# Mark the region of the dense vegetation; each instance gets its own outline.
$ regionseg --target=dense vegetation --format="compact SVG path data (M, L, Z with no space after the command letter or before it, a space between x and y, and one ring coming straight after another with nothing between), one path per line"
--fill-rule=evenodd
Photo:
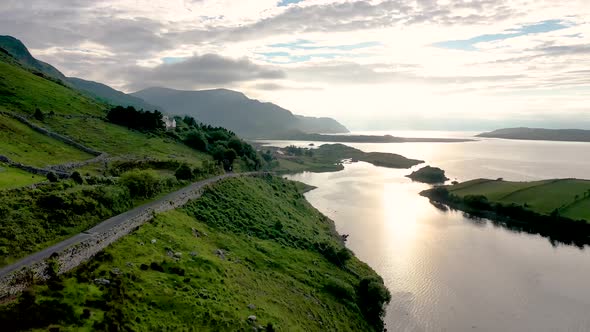
M110 122L128 127L133 129L145 131L150 131L165 130L165 124L163 120L163 114L157 110L151 111L136 110L133 106L121 107L123 106L116 106L107 113L107 118Z
M275 161L271 163L277 171L289 172L298 171L335 171L343 169L342 160L363 161L378 166L394 168L409 168L424 162L419 160L409 159L397 154L374 152L364 152L358 149L341 144L324 144L316 149L304 148L292 146L287 147L274 155Z
M466 212L474 216L490 219L495 223L513 230L537 234L548 237L553 244L558 243L574 244L580 247L590 244L590 220L587 216L590 212L588 208L590 201L590 181L580 180L550 180L534 182L507 182L500 180L486 180L480 179L450 186L439 186L421 193L435 203L441 203Z
M119 177L81 177L79 173L70 180L46 183L35 188L24 188L0 191L0 267L26 255L40 250L50 245L87 229L110 217L124 212L137 205L162 193L168 192L187 184L187 180L195 180L218 174L220 170L213 164L207 163L208 168L198 167L193 169L189 168L190 175L179 179L173 175L160 174L148 167L143 170L137 169L142 166L134 163L134 169L126 170L129 164L125 163L113 168L112 172L118 173Z
M113 244L93 260L69 274L55 278L45 285L36 285L12 302L0 307L0 320L17 330L59 328L70 330L225 330L308 331L312 330L359 331L382 330L383 307L391 298L381 280L371 269L351 255L335 260L325 248L332 247L336 251L346 251L334 229L332 222L310 206L297 189L297 185L278 177L228 179L206 191L203 197L178 210L161 214L137 231Z
M438 183L443 183L448 179L445 175L445 171L437 167L425 166L416 171L415 171L410 174L406 176L413 180L421 182L433 184Z

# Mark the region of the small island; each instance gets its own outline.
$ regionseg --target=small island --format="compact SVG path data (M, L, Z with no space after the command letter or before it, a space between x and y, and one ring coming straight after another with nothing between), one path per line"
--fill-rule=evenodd
M431 184L443 183L449 179L445 175L445 171L436 167L426 166L415 171L410 174L406 176L414 181L416 181Z
M479 134L475 137L495 138L525 140L536 140L559 141L582 142L590 142L590 130L570 129L553 129L531 128L522 127L518 128L505 128Z
M364 152L358 149L342 144L324 144L314 149L302 147L290 146L283 148L269 147L265 147L266 151L263 153L263 157L270 162L273 171L284 173L289 173L306 171L323 172L330 172L342 170L344 167L342 163L362 161L378 166L391 168L406 169L424 162L422 160L410 159L400 155L391 153L373 152Z

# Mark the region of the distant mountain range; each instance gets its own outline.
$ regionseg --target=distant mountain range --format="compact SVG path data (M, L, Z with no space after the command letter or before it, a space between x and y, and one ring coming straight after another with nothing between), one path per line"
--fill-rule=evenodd
M170 113L180 115L190 115L205 123L225 127L234 131L240 135L252 138L265 138L282 137L286 132L323 133L345 133L349 130L332 118L319 118L299 116L275 104L263 102L249 98L240 92L224 89L193 91L185 91L155 87L142 90L131 94L152 104L160 106Z
M532 140L564 141L590 142L590 130L570 129L553 129L531 128L522 127L518 128L508 128L500 129L476 135L478 137L498 138L509 139Z
M73 77L67 77L54 67L33 57L21 41L11 36L0 36L0 50L10 55L22 66L37 74L45 76L74 88L83 93L105 103L113 105L132 106L138 109L151 110L157 109L163 112L175 115L190 115L202 123L225 127L244 137L255 138L271 138L283 136L286 132L297 133L348 133L345 127L332 118L319 118L296 115L277 105L250 99L240 92L222 89L195 91L182 91L164 88L150 88L129 94L114 89L104 84Z

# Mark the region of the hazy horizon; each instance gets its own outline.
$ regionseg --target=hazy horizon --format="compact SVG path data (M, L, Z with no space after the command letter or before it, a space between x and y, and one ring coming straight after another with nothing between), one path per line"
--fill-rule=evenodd
M22 40L34 56L55 66L66 75L101 82L126 92L157 86L186 90L225 88L241 91L252 98L275 103L297 114L320 117L333 117L352 130L487 130L505 127L529 127L590 129L588 102L590 95L590 4L586 0L529 2L524 0L446 0L386 1L264 0L253 2L232 2L225 0L162 1L42 1L4 1L0 6L0 30Z

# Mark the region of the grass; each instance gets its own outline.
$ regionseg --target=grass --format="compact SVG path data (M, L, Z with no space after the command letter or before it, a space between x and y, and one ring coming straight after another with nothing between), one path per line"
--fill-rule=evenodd
M211 157L201 152L195 150L171 138L167 138L131 130L121 126L109 123L99 119L92 118L90 119L53 117L45 120L44 124L58 133L66 135L78 142L95 149L113 155L120 155L130 158L143 158L147 157L157 159L172 159L188 163L194 166L199 166L202 160L211 159Z
M529 182L515 182L479 179L448 187L450 193L463 197L470 195L484 195L489 201L506 205L513 204L522 205L533 211L541 214L548 215L557 208L562 216L576 220L581 219L590 221L590 199L586 197L590 191L590 180L569 179L549 180Z
M14 161L25 164L34 166L41 167L75 161L80 161L93 158L94 156L47 136L37 132L13 118L0 114L0 154L4 155Z
M47 180L42 176L32 174L19 169L8 166L4 164L0 163L0 190L6 189L10 189L29 185Z
M5 54L0 54L0 108L4 108L12 111L16 111L22 113L33 114L37 108L46 113L53 111L58 114L77 114L96 115L100 116L104 115L105 105L99 102L88 98L79 92L70 88L46 79L35 75L24 69L11 63Z
M363 313L367 306L360 305L359 298L363 296L359 286L361 278L372 278L383 291L382 280L366 265L352 256L340 268L313 247L312 243L330 241L336 245L339 240L332 223L306 202L294 183L277 178L244 178L227 180L207 191L202 198L188 204L185 208L157 215L154 220L110 246L93 260L59 280L36 286L18 300L0 307L0 319L13 320L13 326L46 330L48 326L59 327L63 330L89 331L98 329L159 330L236 331L270 326L276 331L368 331L377 330ZM94 282L98 277L110 280L109 285L99 285ZM37 319L31 320L27 313L33 313ZM251 315L256 316L256 322L248 321Z

